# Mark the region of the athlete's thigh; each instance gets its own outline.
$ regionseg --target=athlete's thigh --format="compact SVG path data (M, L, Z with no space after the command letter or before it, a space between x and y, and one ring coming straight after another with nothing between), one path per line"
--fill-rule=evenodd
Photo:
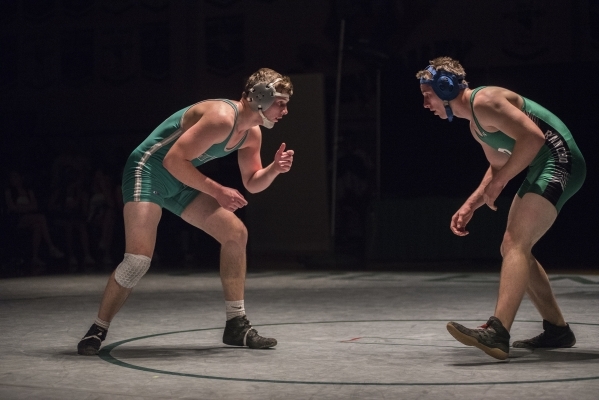
M153 254L156 240L157 229L162 213L162 209L159 205L149 202L127 202L124 206L124 216L126 247L125 251L132 254L143 255L151 258Z
M218 241L222 243L230 232L235 229L245 229L243 222L233 213L222 208L214 198L204 193L200 193L185 209L181 214L181 218L190 224L204 231L213 237Z
M522 198L515 196L509 212L506 231L514 241L532 246L544 235L554 222L557 215L557 211L554 205L547 199L535 193L526 193Z

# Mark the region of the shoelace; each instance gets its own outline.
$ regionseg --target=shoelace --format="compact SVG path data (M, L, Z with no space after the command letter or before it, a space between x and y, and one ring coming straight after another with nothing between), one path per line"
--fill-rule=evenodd
M247 338L250 332L253 331L254 331L256 335L258 333L256 329L253 328L247 317L244 317L244 326L248 328L245 333L243 340L243 345L246 346L247 346Z
M542 332L542 333L530 339L524 341L529 342L538 341L542 341L545 334L545 332Z
M102 342L102 338L98 337L100 336L94 335L89 335L91 336L86 336L81 339L81 340L85 340L93 338L99 340L101 342Z

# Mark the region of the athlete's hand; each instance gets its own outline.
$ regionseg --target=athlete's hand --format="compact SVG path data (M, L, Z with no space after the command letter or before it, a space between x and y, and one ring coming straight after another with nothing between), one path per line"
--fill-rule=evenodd
M229 211L233 212L240 208L241 208L248 204L248 203L238 190L231 188L227 187L223 187L221 191L215 197L220 206Z
M275 155L274 162L274 168L276 172L281 173L285 173L289 171L291 167L293 160L294 150L289 150L285 151L286 144L282 143Z
M497 208L494 203L497 198L505 186L505 183L500 182L495 180L491 180L487 186L486 186L483 194L483 198L486 205L490 208L496 212Z
M450 227L451 231L456 235L461 236L465 236L469 234L469 233L465 228L468 223L471 219L473 215L474 211L469 205L465 204L452 216Z

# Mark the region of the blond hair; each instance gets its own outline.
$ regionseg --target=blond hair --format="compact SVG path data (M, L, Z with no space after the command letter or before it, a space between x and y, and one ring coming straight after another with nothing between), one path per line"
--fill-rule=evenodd
M458 76L465 77L466 73L459 61L453 59L450 57L445 56L439 57L429 61L430 65L437 71L442 70L452 73ZM423 78L428 79L432 79L432 75L429 71L425 70L419 70L415 77L419 79ZM464 79L461 83L467 83Z
M273 82L278 79L280 79L275 85L276 90L281 93L286 93L291 96L293 93L293 85L289 77L281 74L271 69L267 68L262 68L255 72L247 79L244 90L245 94L248 94L251 88L253 88L256 84L261 83L269 84Z

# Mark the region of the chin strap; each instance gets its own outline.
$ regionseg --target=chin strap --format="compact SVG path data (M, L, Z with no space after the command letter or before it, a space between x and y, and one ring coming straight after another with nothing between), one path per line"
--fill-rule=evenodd
M447 118L449 122L452 122L454 116L451 108L448 101L444 101L445 111L446 109Z
M273 128L275 123L272 121L271 121L263 114L262 109L258 109L259 113L262 119L262 121L261 125L268 129L269 129Z

